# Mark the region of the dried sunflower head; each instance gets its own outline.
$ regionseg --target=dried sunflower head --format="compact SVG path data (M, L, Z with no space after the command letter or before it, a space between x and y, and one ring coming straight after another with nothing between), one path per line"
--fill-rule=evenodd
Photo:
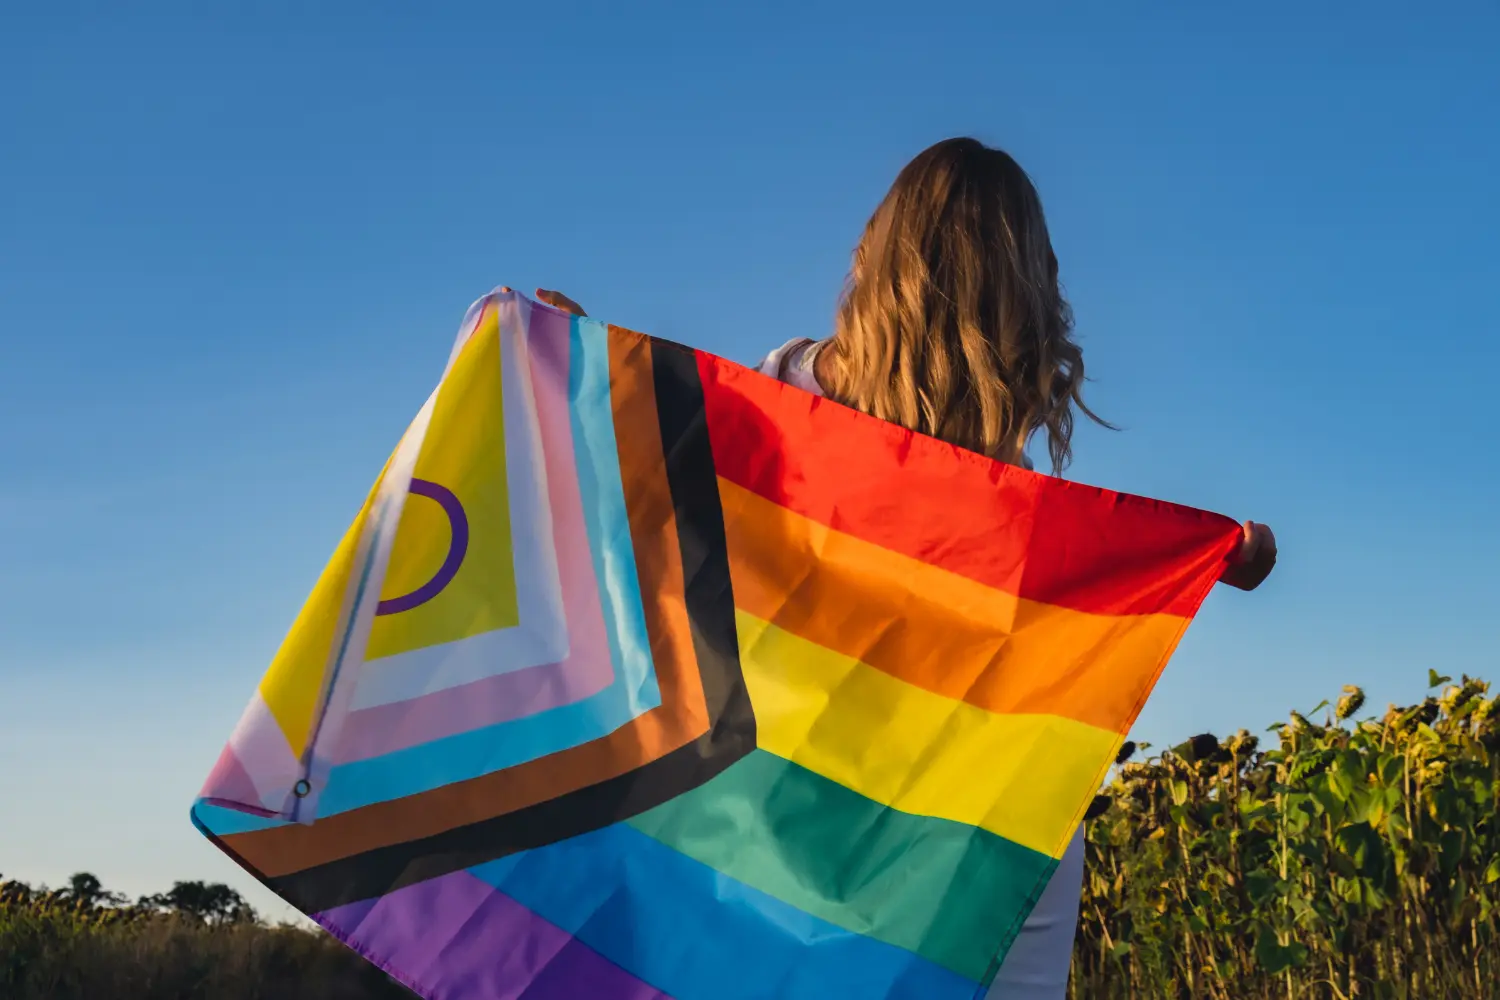
M1219 750L1220 744L1218 738L1209 732L1192 737L1190 741L1193 755L1196 760L1205 760L1210 758Z

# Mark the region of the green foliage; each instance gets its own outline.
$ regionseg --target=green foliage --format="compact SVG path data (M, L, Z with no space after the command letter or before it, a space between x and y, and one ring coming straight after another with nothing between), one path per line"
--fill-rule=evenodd
M8 1000L358 1000L409 1000L413 996L328 935L291 926L269 927L260 924L239 894L221 884L177 883L170 892L127 905L119 895L106 892L94 876L81 872L64 888L54 892L0 879L0 996Z
M1459 685L1431 670L1429 686L1445 690L1415 706L1389 709L1380 719L1357 720L1364 692L1347 686L1320 726L1296 711L1279 727L1280 746L1265 752L1245 730L1224 741L1201 735L1144 762L1125 763L1093 809L1088 831L1088 865L1070 995L1075 998L1213 998L1241 1000L1280 998L1489 998L1500 978L1500 712L1485 683L1464 677Z
M255 922L257 918L253 910L238 894L223 884L179 881L165 894L143 897L138 905L155 910L163 910L197 918L208 923L234 923Z

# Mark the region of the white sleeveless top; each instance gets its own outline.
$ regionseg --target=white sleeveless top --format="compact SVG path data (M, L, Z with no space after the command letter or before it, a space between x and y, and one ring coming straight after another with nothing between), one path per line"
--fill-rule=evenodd
M1080 826L1038 902L1020 930L984 1000L1064 1000L1078 918L1084 869L1084 834ZM815 376L814 361L822 343L793 339L771 353L756 367L760 372L819 396L825 395ZM1029 469L1033 467L1028 457L1023 455L1022 464Z

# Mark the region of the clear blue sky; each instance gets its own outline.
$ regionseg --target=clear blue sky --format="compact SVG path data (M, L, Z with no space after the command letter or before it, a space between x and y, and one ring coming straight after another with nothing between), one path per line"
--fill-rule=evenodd
M1282 566L1260 593L1217 592L1176 657L1136 733L1151 741L1268 724L1358 681L1376 706L1421 696L1428 666L1495 677L1500 557L1496 318L1500 305L1500 17L1494 4L1274 5L866 3L646 4L218 4L67 13L65 4L9 5L0 17L0 836L0 873L54 883L82 867L135 894L183 877L249 882L189 828L186 808L280 639L397 435L434 382L465 306L495 284L560 287L601 317L748 361L792 335L823 335L858 230L903 161L933 140L966 132L1008 148L1031 170L1043 194L1092 376L1091 402L1125 432L1082 431L1074 478L1271 522L1281 540Z

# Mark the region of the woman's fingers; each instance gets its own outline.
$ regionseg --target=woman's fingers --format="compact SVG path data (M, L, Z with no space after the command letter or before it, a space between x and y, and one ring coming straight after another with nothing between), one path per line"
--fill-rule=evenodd
M1232 565L1227 568L1220 578L1223 582L1246 591L1256 589L1269 575L1275 566L1277 554L1274 534L1268 526L1249 521L1242 526L1243 537L1240 548Z
M1255 522L1245 521L1242 526L1242 539L1238 561L1242 563L1252 560L1259 548L1263 538L1262 534L1258 531Z
M587 315L583 307L564 294L556 291L538 288L535 295L540 301L574 315L581 316ZM508 286L500 286L498 290L502 293L509 293L513 290Z
M1276 542L1274 534L1268 525L1257 524L1253 526L1262 536L1259 547L1259 550L1264 554L1269 554L1273 561L1276 553Z

